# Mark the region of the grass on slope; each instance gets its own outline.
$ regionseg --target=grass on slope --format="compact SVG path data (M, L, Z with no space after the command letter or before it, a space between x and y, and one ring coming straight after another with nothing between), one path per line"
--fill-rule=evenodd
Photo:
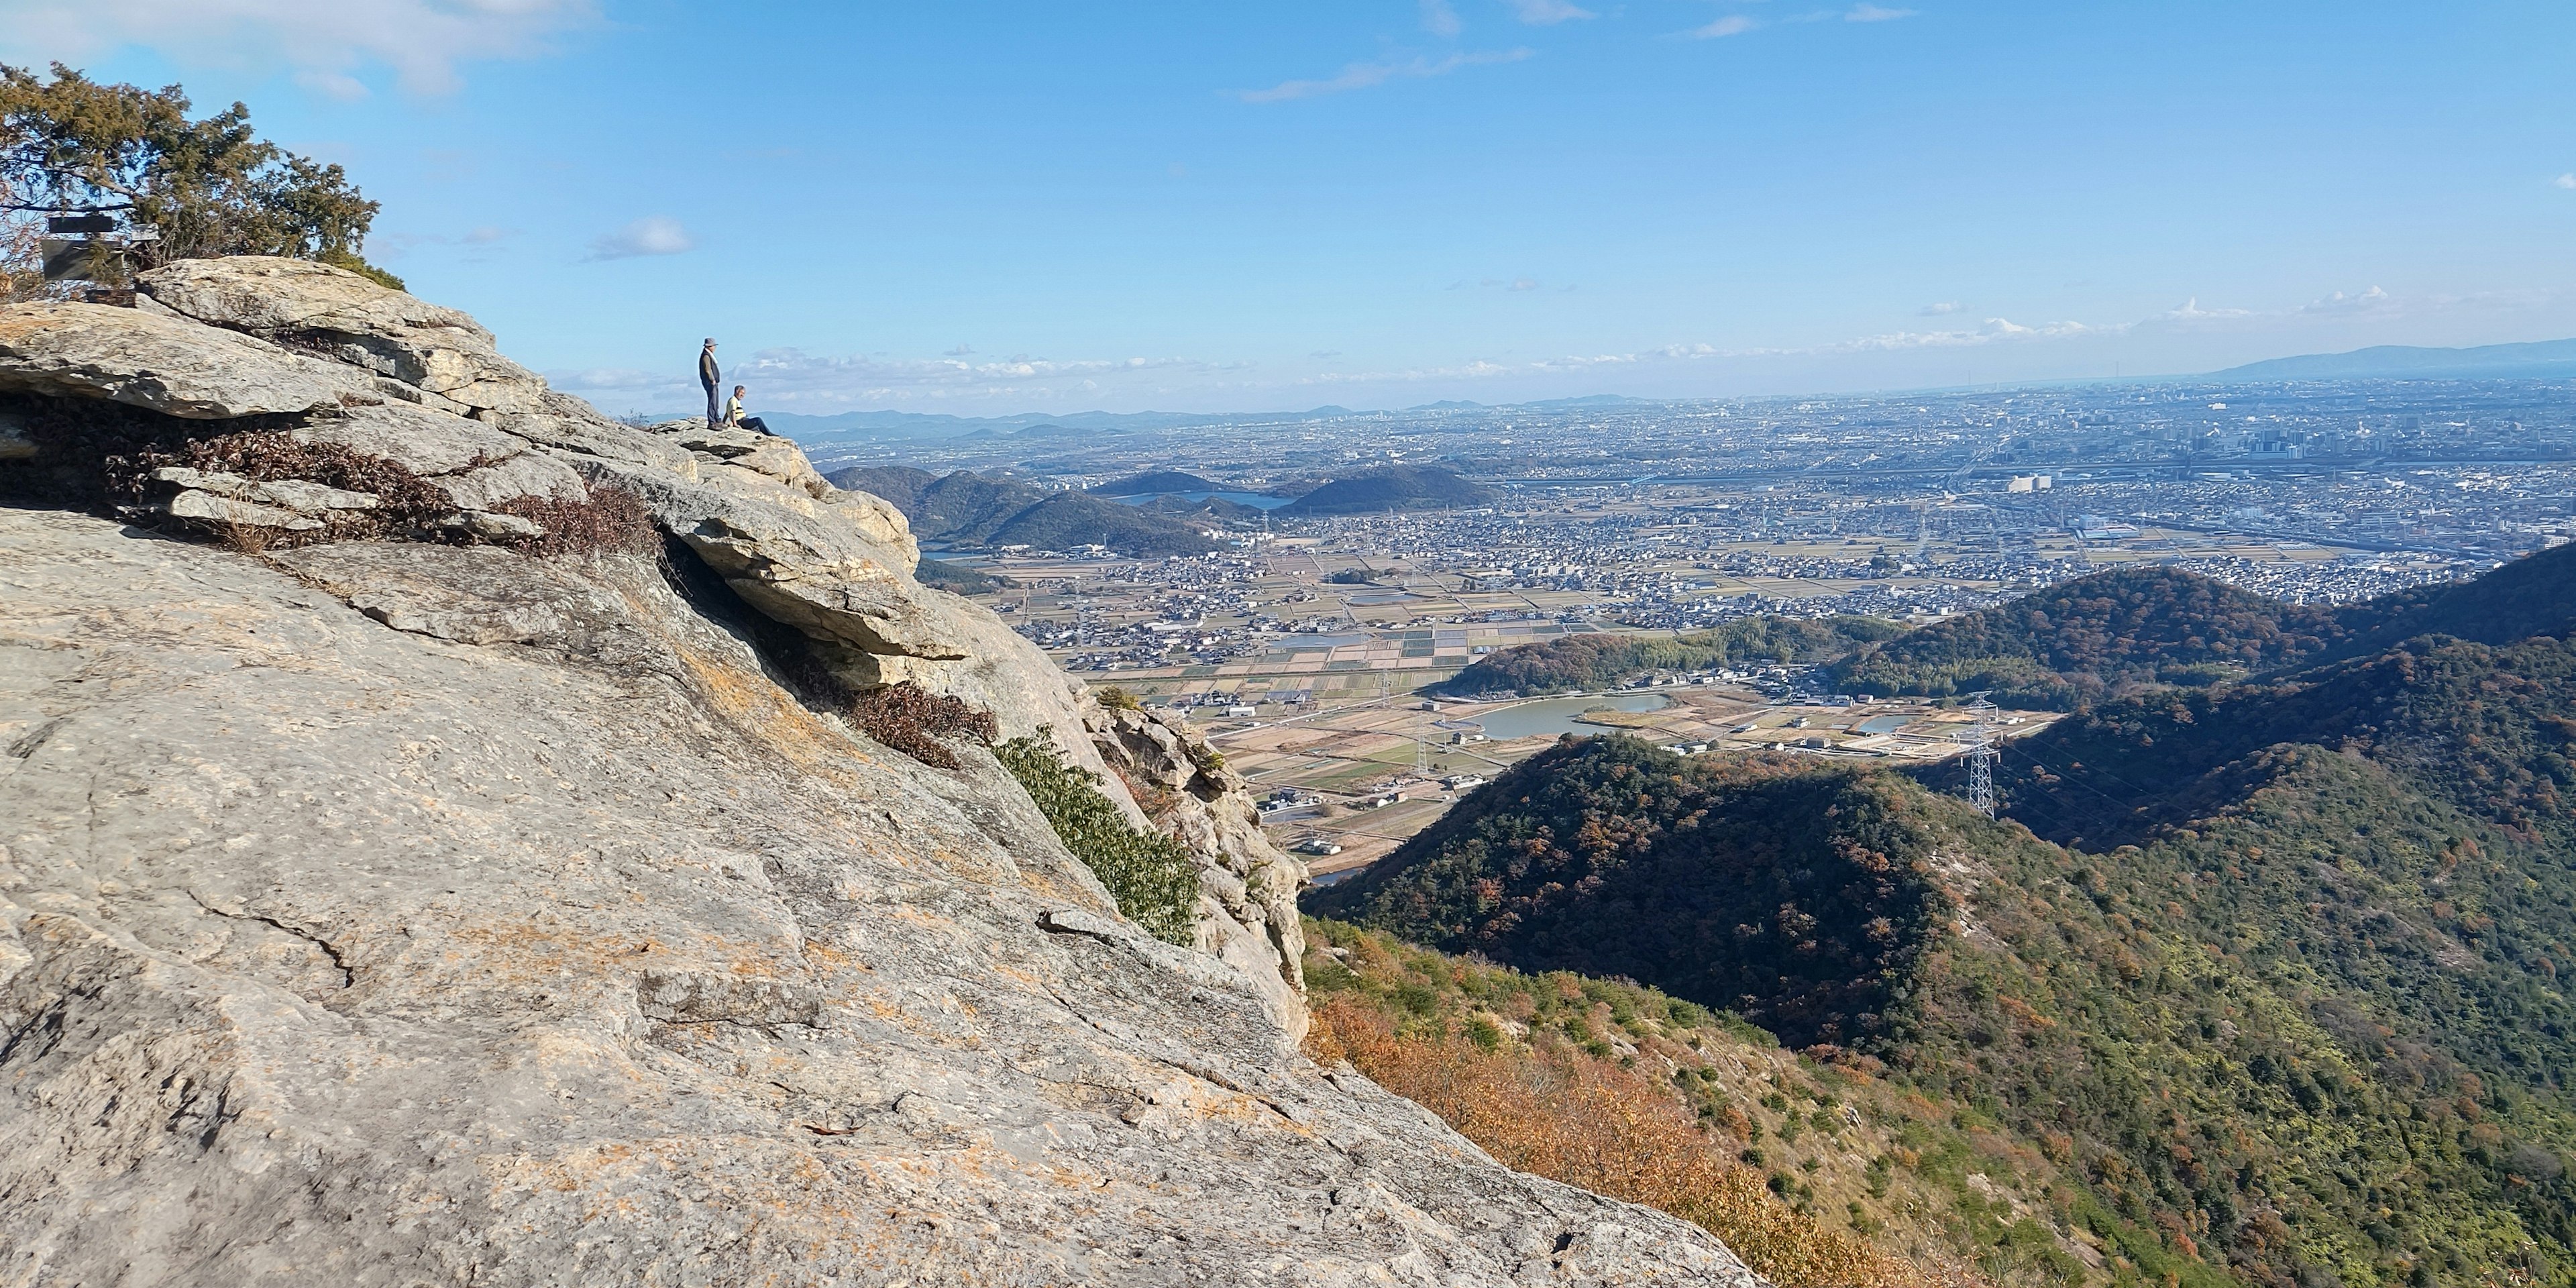
M1318 1020L1308 1047L1318 1060L1348 1059L1378 1082L1424 1105L1507 1165L1668 1211L1708 1228L1769 1279L1790 1288L1947 1284L2077 1284L2110 1262L2096 1237L2071 1226L2051 1164L1976 1121L1912 1095L1872 1074L1872 1061L1826 1064L1785 1051L1757 1028L1637 985L1558 972L1534 975L1417 947L1344 923L1309 921L1306 968Z

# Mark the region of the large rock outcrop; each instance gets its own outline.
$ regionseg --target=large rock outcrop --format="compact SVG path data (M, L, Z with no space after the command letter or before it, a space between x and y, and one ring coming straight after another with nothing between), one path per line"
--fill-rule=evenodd
M274 260L181 264L145 281L153 309L0 308L0 471L79 479L96 442L225 436L242 472L165 464L110 501L159 532L69 509L0 511L0 1280L0 1284L1754 1283L1714 1239L1671 1218L1502 1169L1416 1107L1302 1057L1293 862L1262 840L1241 786L1184 727L1101 707L988 612L911 580L916 550L892 507L824 484L792 446L687 424L638 430L528 381L469 319L332 270ZM865 738L796 678L811 671L843 687L909 681L992 710L1006 734L1047 734L1136 819L1168 828L1202 857L1201 948L1165 946L1130 925L989 752L957 741L958 770L935 769ZM610 489L641 501L668 553L532 553L614 510ZM388 499L269 467L308 458L385 480ZM363 540L327 540L399 502L417 512ZM225 548L185 538L247 526L275 535Z

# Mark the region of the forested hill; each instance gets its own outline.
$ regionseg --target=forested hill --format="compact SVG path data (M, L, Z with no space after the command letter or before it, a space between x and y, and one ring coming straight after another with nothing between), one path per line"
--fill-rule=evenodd
M2264 597L2188 571L2153 565L2104 571L2031 594L2001 606L1934 623L1855 654L1834 667L1837 686L1855 692L1935 696L1991 690L1999 703L2063 708L2087 703L2125 685L2147 682L2204 684L2293 664L2355 638L2386 615L2385 607L2300 606Z
M1276 512L1285 517L1306 517L1483 506L1493 504L1496 493L1447 469L1395 464L1333 478Z
M2396 1285L2576 1282L2576 1190L2564 1174L2576 1124L2559 1072L2576 1066L2576 1022L2553 978L2571 943L2568 865L2422 793L2403 770L2317 747L2275 749L2256 789L2193 824L2109 853L2058 846L1889 771L1823 762L1674 757L1621 737L1570 739L1502 776L1362 877L1309 896L1313 909L1521 967L1622 974L1696 1002L1736 1010L1793 1042L1821 1041L1886 1064L1888 1078L2062 1169L2051 1218L2059 1231L2146 1231L2100 1271L2068 1272L2068 1281L2141 1281L2150 1251L2179 1283Z
M1486 656L1437 688L1461 696L1513 691L1526 695L1612 688L1646 671L1771 662L1830 663L1826 679L1841 692L1940 698L1985 691L2001 704L2079 711L2134 692L2221 684L2370 653L2418 636L2439 634L2496 645L2576 626L2576 546L2563 546L2512 562L2473 581L2416 589L2346 605L2298 605L2265 597L2186 570L2155 564L2105 570L1986 609L1910 630L1875 619L1841 617L1815 621L1745 619L1687 636L1579 635L1518 646Z
M2504 644L2537 635L2563 636L2576 626L2576 544L2566 544L2512 561L2471 581L2421 588L2358 606L2371 617L2366 634L2338 653L2383 646L2418 636L2445 635L2486 644Z
M876 494L903 511L918 538L972 546L999 547L1019 544L1059 551L1097 544L1126 555L1142 557L1206 552L1219 546L1199 528L1166 515L1079 492L1046 490L1013 480L985 477L961 469L943 477L910 467L849 467L824 476L836 486Z
M1895 637L1903 628L1880 619L1844 616L1825 619L1743 618L1704 632L1675 636L1595 633L1565 636L1502 650L1482 658L1436 688L1440 692L1462 696L1506 692L1529 696L1613 687L1642 672L1826 660L1842 656L1863 644Z

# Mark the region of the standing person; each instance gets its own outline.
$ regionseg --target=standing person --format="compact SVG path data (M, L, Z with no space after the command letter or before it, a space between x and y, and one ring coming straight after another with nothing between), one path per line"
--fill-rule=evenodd
M711 428L723 423L719 402L720 372L715 353L717 341L708 337L704 342L698 365L698 373L707 398L707 420Z
M743 397L747 387L736 384L724 409L724 424L750 430L765 435L772 434L762 419L755 417L747 418L743 416Z

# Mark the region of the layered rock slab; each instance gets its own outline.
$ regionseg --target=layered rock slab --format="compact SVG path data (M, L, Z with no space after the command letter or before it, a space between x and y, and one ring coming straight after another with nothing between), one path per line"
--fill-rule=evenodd
M493 335L465 314L385 288L358 275L310 261L270 257L244 256L180 261L142 273L136 283L140 298L150 309L265 338L287 340L425 392L463 409L511 412L538 410L547 392L542 378L497 353Z
M265 341L136 310L81 303L44 302L0 306L0 389L51 397L104 399L184 419L218 420L277 414L301 414L384 400L371 378L346 366L293 353Z
M316 547L274 566L81 517L0 510L0 864L0 1277L13 1284L1063 1284L1753 1284L1707 1234L1665 1216L1501 1169L1414 1106L1292 1055L1242 971L1138 936L988 757L946 774L884 751L788 701L741 642L685 610L646 566L404 546Z

